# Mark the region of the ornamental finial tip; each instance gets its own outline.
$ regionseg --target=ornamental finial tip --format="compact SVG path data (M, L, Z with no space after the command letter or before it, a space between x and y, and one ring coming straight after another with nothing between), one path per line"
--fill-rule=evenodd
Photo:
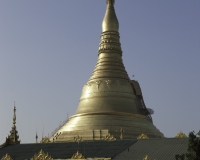
M118 32L119 26L119 25L116 15L114 7L115 0L106 0L107 4L107 7L105 15L103 21L102 26L102 30L103 32L108 31L114 31Z
M110 6L114 6L115 0L106 0L107 5Z

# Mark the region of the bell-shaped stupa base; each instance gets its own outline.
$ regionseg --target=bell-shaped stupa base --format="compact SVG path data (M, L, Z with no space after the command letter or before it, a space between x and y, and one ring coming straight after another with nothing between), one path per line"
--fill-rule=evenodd
M162 138L164 137L162 133L152 124L154 123L149 122L147 118L143 116L123 113L119 114L113 113L99 113L94 114L76 115L70 118L69 121L64 124L58 131L58 133L62 132L56 137L52 137L52 139L51 140L55 142L74 141L74 137L75 138L79 136L80 137L82 141L100 140L104 140L107 136L111 135L116 139L137 139L139 135L143 134L148 135L149 138Z
M114 4L114 0L107 0L107 9L103 20L102 27L101 41L99 46L98 59L94 71L86 84L84 85L77 110L75 115L70 118L50 139L55 142L72 141L76 139L87 140L120 139L135 139L142 134L146 135L150 138L154 138L163 137L163 135L153 124L151 116L149 111L145 105L140 87L138 82L130 79L125 69L122 58L122 52L119 33L118 31L119 25L117 17L115 13Z

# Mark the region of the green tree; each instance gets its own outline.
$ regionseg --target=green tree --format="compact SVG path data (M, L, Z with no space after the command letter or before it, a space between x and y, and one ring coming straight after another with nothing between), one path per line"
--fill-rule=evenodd
M200 160L200 139L195 135L194 131L192 132L190 132L189 137L188 149L188 153L186 153L186 158L187 156L188 160ZM199 136L200 131L198 134Z
M185 154L179 155L175 155L175 159L178 160L185 160L187 157L187 160L200 160L200 138L196 136L199 135L200 137L200 130L196 135L194 131L193 132L190 132L189 135L189 139L187 153Z
M175 159L178 160L185 160L185 154L181 154L183 155L175 155Z

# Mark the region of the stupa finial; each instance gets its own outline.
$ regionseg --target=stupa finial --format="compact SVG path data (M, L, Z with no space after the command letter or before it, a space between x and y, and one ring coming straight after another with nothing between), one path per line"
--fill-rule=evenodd
M118 32L119 27L119 23L117 18L115 12L114 6L115 0L106 0L107 4L107 7L105 15L103 20L102 27L102 32L109 31L114 31Z
M107 5L112 6L114 6L115 0L106 0L107 4Z

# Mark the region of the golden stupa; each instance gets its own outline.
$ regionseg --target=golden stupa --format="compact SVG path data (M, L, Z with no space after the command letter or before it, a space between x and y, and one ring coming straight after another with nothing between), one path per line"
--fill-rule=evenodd
M138 135L144 134L151 138L165 137L163 135L154 125L150 114L144 103L142 93L138 82L130 79L125 69L122 59L122 53L119 32L118 33L119 25L115 12L114 5L114 0L107 0L107 6L105 15L102 24L102 31L99 49L98 52L98 58L97 63L93 72L87 83L84 85L80 99L79 105L75 114L49 138L50 140L55 142L74 141L78 136L80 140L99 140L132 139L137 139Z

